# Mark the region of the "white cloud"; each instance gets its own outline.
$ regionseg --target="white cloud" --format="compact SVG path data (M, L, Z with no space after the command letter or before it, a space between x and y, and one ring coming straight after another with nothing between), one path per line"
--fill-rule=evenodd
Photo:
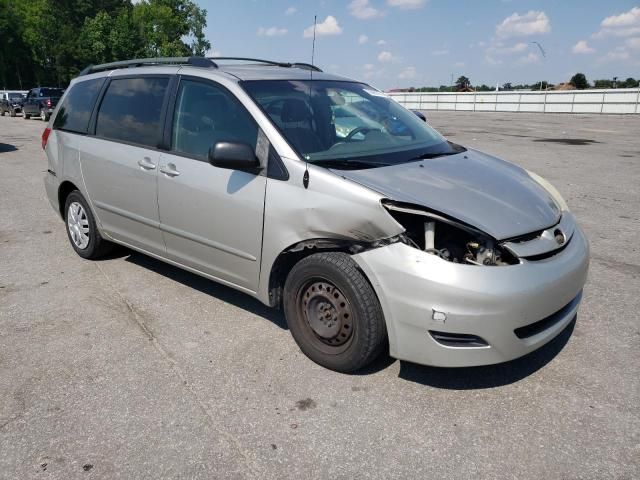
M427 2L427 0L387 0L386 2L389 6L407 10L408 9L415 9L423 7Z
M431 52L432 55L437 56L442 56L447 55L449 54L449 50L445 49L441 49L439 50L435 50Z
M601 26L605 28L614 27L623 27L635 25L640 22L640 7L633 7L630 11L617 15L611 16L606 18L601 22Z
M342 33L343 29L339 25L337 20L334 16L330 15L325 18L323 22L317 24L316 29L316 36L324 36L337 35ZM312 38L313 36L314 26L312 25L304 30L303 35L304 38Z
M205 53L205 57L219 57L223 56L221 51L220 50L212 49L210 50L209 50Z
M293 6L289 6L285 11L285 15L289 16L294 14L297 12L297 8Z
M361 45L366 44L368 41L368 36L363 34L361 35L360 35L358 39L358 43Z
M416 71L415 67L411 66L408 66L398 74L398 78L401 79L412 79L416 77Z
M485 51L485 59L489 64L494 65L498 65L503 62L495 57L514 54L515 53L519 53L524 51L528 48L528 44L521 42L515 44L511 46L505 46L503 42L493 42Z
M601 30L597 32L592 36L595 38L602 38L608 36L619 36L617 37L631 36L640 33L640 7L634 7L627 12L620 14L607 17L601 22Z
M276 36L281 36L286 35L288 31L286 28L281 28L277 27L273 26L275 27L263 28L265 27L260 27L256 33L260 36L267 36L271 37Z
M369 4L369 0L353 0L348 7L351 14L358 19L365 20L380 17L384 15L383 12L375 8Z
M640 50L640 37L633 37L635 38L630 38L625 41L626 45L630 48L636 50Z
M382 40L379 40L375 43L379 46L383 46L388 44L387 43L386 41L381 39Z
M389 62L393 60L394 58L392 54L390 52L386 51L381 51L383 52L380 52L377 58L378 58L378 61L383 62Z
M616 49L616 50L608 52L604 58L603 56L600 60L604 62L622 61L626 61L630 59L630 54L626 50L622 49Z
M365 70L373 70L375 66L375 65L368 63L370 64L365 64L364 67Z
M537 63L540 61L540 57L537 53L530 52L528 55L520 57L517 61L516 63L519 65L524 65Z
M505 38L517 36L523 36L548 33L551 29L550 23L549 19L545 13L541 11L530 11L525 14L521 15L514 13L510 16L504 19L501 23L496 26L496 34L498 37Z
M465 67L465 63L463 62L456 62L455 64L454 62L454 67L461 68Z
M576 54L587 54L594 53L595 49L591 48L586 40L579 40L572 48L572 52Z

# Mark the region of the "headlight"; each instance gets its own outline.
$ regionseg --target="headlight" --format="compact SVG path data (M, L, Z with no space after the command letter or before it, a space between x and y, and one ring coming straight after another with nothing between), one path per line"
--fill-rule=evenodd
M526 170L530 177L534 180L548 192L552 197L562 211L569 211L568 205L556 188L550 183L542 177L531 171Z
M518 264L518 260L508 252L503 250L492 237L473 227L442 215L414 205L400 203L383 199L382 204L396 221L405 228L403 239L404 243L453 263L489 266Z

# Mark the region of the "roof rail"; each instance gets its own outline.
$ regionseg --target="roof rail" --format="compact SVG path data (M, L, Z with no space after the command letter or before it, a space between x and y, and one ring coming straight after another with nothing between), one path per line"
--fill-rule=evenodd
M79 76L87 75L94 72L125 68L129 68L147 65L188 65L207 68L217 68L217 64L208 58L202 57L192 56L190 57L163 57L136 59L112 62L98 65L90 65L80 72Z
M243 57L206 57L207 59L212 60L223 60L252 62L261 63L269 65L282 67L289 68L299 68L321 72L323 71L316 66L310 64L299 62L294 63L273 61L271 60Z

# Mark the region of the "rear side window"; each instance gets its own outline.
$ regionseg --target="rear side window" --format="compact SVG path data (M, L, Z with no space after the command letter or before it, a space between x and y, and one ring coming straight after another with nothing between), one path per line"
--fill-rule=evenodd
M112 80L101 103L96 124L96 135L110 139L149 146L156 147L160 138L160 123L163 100L169 81L168 77L145 77Z
M60 107L53 124L54 129L58 129L71 132L85 134L87 133L89 123L92 111L98 95L104 81L102 78L79 82L73 85L69 93Z

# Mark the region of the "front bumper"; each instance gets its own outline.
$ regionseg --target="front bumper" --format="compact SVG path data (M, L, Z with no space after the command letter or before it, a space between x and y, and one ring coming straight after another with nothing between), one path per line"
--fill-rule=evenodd
M580 302L582 289L586 281L589 261L589 245L582 231L577 225L573 237L564 250L549 258L535 261L522 260L521 264L509 266L479 266L455 264L401 243L394 244L357 254L353 258L369 278L380 300L385 316L390 344L390 352L393 357L427 365L449 367L477 366L505 362L522 356L542 346L558 335L575 316ZM479 345L471 342L466 345L436 340L430 331L480 337L487 345Z

